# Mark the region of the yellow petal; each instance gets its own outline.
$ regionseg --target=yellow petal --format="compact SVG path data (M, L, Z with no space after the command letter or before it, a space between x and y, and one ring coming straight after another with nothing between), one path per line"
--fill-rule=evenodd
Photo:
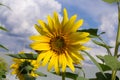
M13 64L9 67L11 68L15 69L13 68L18 68L20 66L17 64Z
M63 28L63 32L66 33L67 31L67 33L71 31L70 29L71 29L74 24L75 21L77 17L77 15L73 15Z
M61 57L63 58L61 58L62 64L62 72L65 72L67 64L67 62L66 58L65 53L62 53Z
M83 44L89 41L91 39L87 37L87 38L82 39L78 42L81 44Z
M51 17L49 16L47 16L48 24L48 25L53 32L54 29L54 23Z
M50 34L52 34L52 30L50 28L44 21L40 20L38 20L39 25L40 24L44 31Z
M83 56L78 52L76 51L72 52L71 51L71 55L78 59L79 60L84 60Z
M85 20L81 19L77 21L73 26L71 30L73 31L71 32L76 32L80 26L82 26L84 21Z
M84 39L73 41L72 41L71 45L79 44L83 44L89 41L91 39L89 38L84 38Z
M59 54L59 58L58 56L59 60L59 65L61 68L62 64L62 57L63 59L62 54L63 53Z
M66 54L67 64L74 73L75 69L73 65L73 61L67 51Z
M55 60L54 63L55 61L54 68L55 66L55 71L58 75L60 71L59 72L58 60L58 56L56 56Z
M60 25L60 22L58 17L58 13L56 12L54 12L54 16L53 20L56 22L53 23Z
M85 38L90 35L88 34L90 33L84 32L75 32L73 33L72 33L68 36L70 40L75 39L79 39L77 38L81 39Z
M83 46L81 44L77 44L73 45L74 44L70 45L69 45L68 49L72 51L85 50L90 48Z
M73 33L68 36L71 44L76 44L81 43L81 44L89 41L90 39L91 38L86 37L90 34L86 32L75 32Z
M46 51L44 51L38 55L37 59L37 63L41 61L47 54L46 55Z
M77 58L71 55L70 55L73 61L73 64L80 64L80 61L82 60L77 59Z
M61 26L58 16L57 12L54 12L54 17L53 18L55 31L53 31L57 34L59 33L59 29L60 31L61 29L60 30Z
M62 26L64 26L68 21L68 14L66 8L64 8L63 11L63 17Z
M35 36L30 36L30 39L35 41L44 42L50 42L50 38L46 36L34 35Z
M53 52L49 51L46 52L46 57L43 59L42 66L45 66L48 62L53 54Z
M31 44L30 43L30 47L35 50L41 50L39 51L44 50L50 50L50 47L49 43L43 43L39 42L35 42Z
M43 31L42 27L41 27L36 24L34 26L37 31L42 35L45 35L47 33Z
M50 71L54 65L55 64L56 54L54 54L51 58L49 63L48 66L48 71Z

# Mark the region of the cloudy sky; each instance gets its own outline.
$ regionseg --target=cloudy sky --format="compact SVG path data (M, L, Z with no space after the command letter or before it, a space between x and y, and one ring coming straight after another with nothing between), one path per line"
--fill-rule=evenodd
M6 27L9 31L10 32L6 32L0 31L0 43L4 44L10 51L16 53L22 50L26 51L27 52L32 51L29 47L29 45L31 41L29 40L29 36L37 33L35 29L34 28L34 24L36 24L38 19L41 19L46 20L46 16L48 15L52 15L54 11L56 11L58 12L60 17L62 18L62 12L63 8L66 8L68 11L69 17L75 14L79 15L77 19L84 19L84 24L81 28L87 29L90 28L98 28L99 30L99 32L101 32L105 31L106 33L103 37L106 41L109 44L113 46L114 46L115 42L115 38L117 27L117 6L114 4L108 4L104 2L101 0L0 0L3 4L7 5L12 9L10 10L5 7L0 7L0 24ZM96 46L91 42L89 42L87 46L92 47L92 50L88 52L94 56L99 54L104 55L106 54L106 50L97 46ZM89 62L89 60L87 61L86 59L86 62ZM0 49L2 52L3 50Z

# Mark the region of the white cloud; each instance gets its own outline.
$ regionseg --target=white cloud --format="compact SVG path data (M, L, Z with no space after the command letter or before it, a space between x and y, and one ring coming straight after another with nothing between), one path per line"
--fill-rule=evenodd
M16 47L16 50L21 50L21 49L25 43L26 44L28 45L28 37L33 34L37 32L36 31L33 26L34 26L35 22L36 24L38 19L42 19L45 20L45 19L48 14L51 15L52 15L54 11L60 12L61 10L61 4L54 0L1 0L2 3L9 6L12 10L8 10L8 9L4 7L0 7L0 14L1 12L0 18L0 22L5 25L5 27L10 31L6 33L1 32L2 37L0 37L0 41L3 42L1 43L6 42L3 44L7 45L10 50L15 50Z
M61 5L59 3L54 0L48 1L50 0L38 0L40 1L36 0L6 0L5 4L7 4L10 8L11 6L12 11L7 10L3 8L4 9L0 10L1 14L2 12L1 17L5 19L6 19L6 24L11 26L11 30L13 30L10 32L17 33L22 33L26 34L24 33L29 33L34 32L33 27L33 26L37 21L39 19L45 19L46 15L54 13L52 12L55 11L60 12L61 9Z
M117 23L118 21L117 22L117 17L118 17L116 12L114 12L111 14L103 15L101 18L101 25L99 26L99 30L102 31L106 32L106 36L107 35L109 39L114 39L116 34Z

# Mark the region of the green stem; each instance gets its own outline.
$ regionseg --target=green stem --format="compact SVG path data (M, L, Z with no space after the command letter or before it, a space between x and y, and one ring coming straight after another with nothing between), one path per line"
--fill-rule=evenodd
M118 29L116 39L115 49L114 56L117 56L118 54L119 42L120 30L120 9L119 2L117 2L118 8L118 27L117 31Z
M62 72L62 80L65 80L65 72Z
M116 39L115 49L114 52L114 56L117 57L118 55L119 42L120 32L120 8L119 1L117 2L118 8L118 29ZM113 70L112 73L112 79L110 80L116 80L116 76L117 70Z
M112 72L112 76L111 80L116 80L116 76L117 70L113 70Z

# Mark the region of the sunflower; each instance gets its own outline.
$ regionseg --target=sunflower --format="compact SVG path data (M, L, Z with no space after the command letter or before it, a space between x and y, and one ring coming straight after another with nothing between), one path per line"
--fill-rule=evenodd
M35 50L39 53L37 60L38 61L44 66L48 63L48 71L50 71L53 67L55 71L57 73L59 73L61 69L63 73L64 71L65 73L66 67L69 67L73 72L75 71L74 64L79 64L81 60L84 60L83 56L81 55L79 51L87 49L88 48L82 45L90 40L89 36L88 38L89 33L85 32L77 32L78 28L83 25L83 19L76 21L77 15L73 15L69 20L68 15L66 8L65 10L64 8L63 13L63 19L60 23L57 12L54 12L54 13L53 17L52 17L48 15L47 17L48 23L46 23L42 20L38 20L38 24L35 24L35 26L36 30L41 34L31 36L30 39L34 41L34 42L30 44L30 47Z
M35 73L33 72L36 71L39 67L39 62L38 64L36 60L20 59L14 58L13 61L16 62L9 67L12 69L13 69L12 74L16 74L16 75L19 79L20 80L25 80L24 75L28 74L30 77L35 77L39 76ZM24 52L20 52L20 54L24 54ZM28 66L30 70L27 70Z

